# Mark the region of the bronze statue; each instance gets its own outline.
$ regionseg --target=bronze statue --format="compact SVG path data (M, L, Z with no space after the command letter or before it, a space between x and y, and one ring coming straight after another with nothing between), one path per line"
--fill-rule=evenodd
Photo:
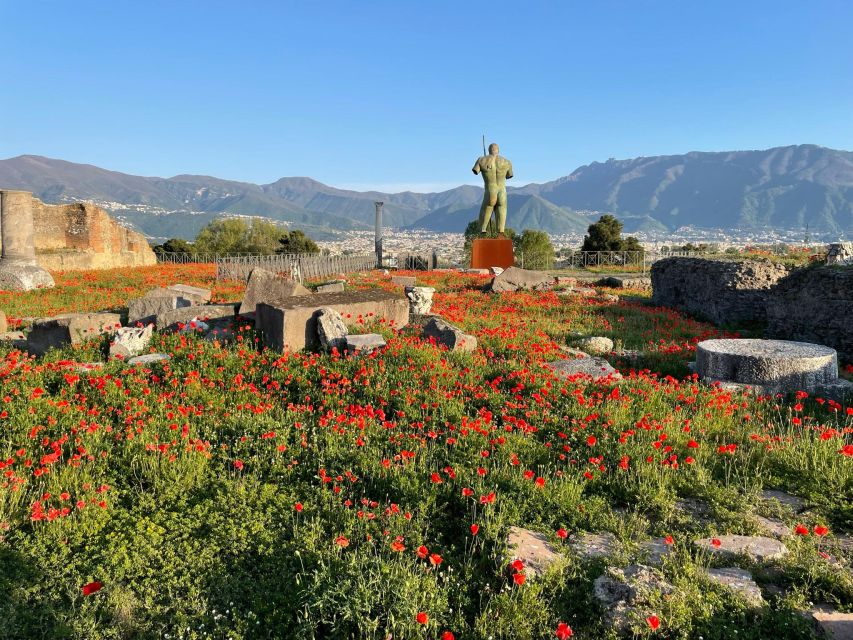
M505 229L507 212L506 180L513 177L512 163L507 159L499 155L499 146L492 142L489 146L489 153L477 159L472 170L474 174L481 174L484 182L484 196L480 211L479 217L481 232L485 234L493 212L495 213L498 233L503 234Z

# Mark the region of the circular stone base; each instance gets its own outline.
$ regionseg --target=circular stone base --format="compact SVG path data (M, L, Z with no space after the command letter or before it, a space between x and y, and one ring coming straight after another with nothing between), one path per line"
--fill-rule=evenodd
M767 393L782 393L800 390L811 392L821 385L838 379L837 353L834 349L810 343L776 340L746 339L714 339L698 342L696 349L696 371L700 377L716 381L728 381L763 387Z
M9 262L5 260L0 260L0 290L13 291L27 291L39 288L51 288L56 286L52 276L44 269L36 265L22 264L15 262Z

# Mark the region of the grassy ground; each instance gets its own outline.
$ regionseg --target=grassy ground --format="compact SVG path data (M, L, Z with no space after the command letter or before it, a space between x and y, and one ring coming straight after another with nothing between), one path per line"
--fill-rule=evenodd
M97 371L79 372L73 363L103 359L104 343L52 354L40 361L0 346L0 467L0 638L553 638L567 624L578 638L608 638L591 589L605 562L582 562L569 549L580 533L610 531L623 543L612 564L630 562L642 540L671 535L675 552L661 570L676 591L650 595L649 613L661 622L656 630L642 617L633 622L634 637L687 638L809 638L813 633L798 612L819 600L849 611L853 600L850 555L837 542L853 530L853 409L815 399L756 398L698 384L685 367L699 339L720 334L715 328L639 302L610 303L545 294L483 295L477 276L417 274L421 281L438 289L433 310L477 336L481 347L472 354L447 353L408 328L398 333L377 325L389 346L368 357L269 353L245 325L230 344L186 335L156 336L151 349L171 354L171 361L140 369L114 361ZM120 306L150 287L177 282L211 285L212 273L196 265L59 276L56 290L0 296L0 304L13 318ZM802 523L809 535L791 535L784 559L760 566L740 558L766 590L767 606L755 610L701 576L711 560L691 546L697 536L758 532L754 514L779 517L791 529ZM645 352L636 363L610 357L625 375L623 381L560 380L544 368L576 334L612 336L618 347ZM512 524L544 532L566 558L544 576L517 584L508 570L504 537ZM768 488L783 489L809 502L802 515L760 503L759 492ZM392 287L378 273L354 277L354 287ZM239 284L216 287L217 300L238 299ZM701 518L678 507L685 499L704 506Z

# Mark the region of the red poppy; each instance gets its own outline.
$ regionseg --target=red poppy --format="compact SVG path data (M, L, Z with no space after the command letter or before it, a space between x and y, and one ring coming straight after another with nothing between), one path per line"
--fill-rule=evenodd
M344 548L349 546L349 541L347 537L340 535L342 536L338 536L335 540L335 543Z
M294 506L294 509L298 512L302 512L304 507L303 508L303 504L301 502L297 502Z
M416 621L420 624L425 626L428 622L428 617L427 613L423 612L419 612L416 616Z
M719 548L721 545L721 541L717 538L713 538L711 541L712 546L716 547L714 548Z
M394 551L397 552L401 552L405 550L405 546L399 541L395 540L390 544L390 548Z
M455 637L453 633L449 631L444 631L441 636L441 640L455 640Z
M668 545L672 545L674 542L674 540L672 536L671 535L667 535L664 539L664 543Z
M470 528L471 534L475 536L476 536L479 530L479 525L475 524L472 524Z
M568 536L568 535L567 531L563 528L559 528L556 532L556 534L559 538L564 539Z
M556 637L560 640L565 640L573 635L573 632L570 626L563 622L559 622L557 626L555 633Z
M236 460L235 460L233 464L234 466L237 470L241 470L244 468L244 464L242 460L238 459Z
M439 566L442 562L443 561L442 557L438 554L432 553L434 554L430 554L429 558L430 562L433 566Z
M827 535L828 531L829 531L827 527L822 525L821 525L814 527L813 531L814 535L821 537Z
M416 553L416 554L419 558L424 559L426 558L428 554L428 550L426 546L422 545L417 548Z
M524 584L526 578L523 572L518 572L512 575L513 579L513 580L516 584L520 586Z
M806 536L809 535L809 530L805 525L801 524L797 524L794 530L794 532L798 535Z
M83 586L82 589L83 595L86 596L93 594L102 589L103 585L100 581L93 581Z
M649 626L653 630L657 630L660 625L660 621L657 615L650 615L646 620Z

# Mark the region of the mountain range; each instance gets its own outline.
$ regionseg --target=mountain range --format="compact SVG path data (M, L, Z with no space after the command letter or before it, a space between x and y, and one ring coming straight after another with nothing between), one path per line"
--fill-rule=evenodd
M600 213L613 213L623 221L626 230L663 234L681 227L736 229L803 229L807 224L813 232L853 233L853 153L812 145L798 145L755 151L701 152L590 163L557 180L508 189L508 226L520 230L533 227L552 234L581 233ZM384 223L390 227L460 232L477 216L483 189L466 184L441 193L404 193L359 192L334 188L305 177L293 177L262 185L195 175L180 175L168 178L134 176L87 165L30 155L0 160L0 188L27 189L46 202L93 200L153 238L181 237L190 239L209 221L221 215L253 215L283 221L321 238L346 230L370 229L374 218L374 201L384 201Z

